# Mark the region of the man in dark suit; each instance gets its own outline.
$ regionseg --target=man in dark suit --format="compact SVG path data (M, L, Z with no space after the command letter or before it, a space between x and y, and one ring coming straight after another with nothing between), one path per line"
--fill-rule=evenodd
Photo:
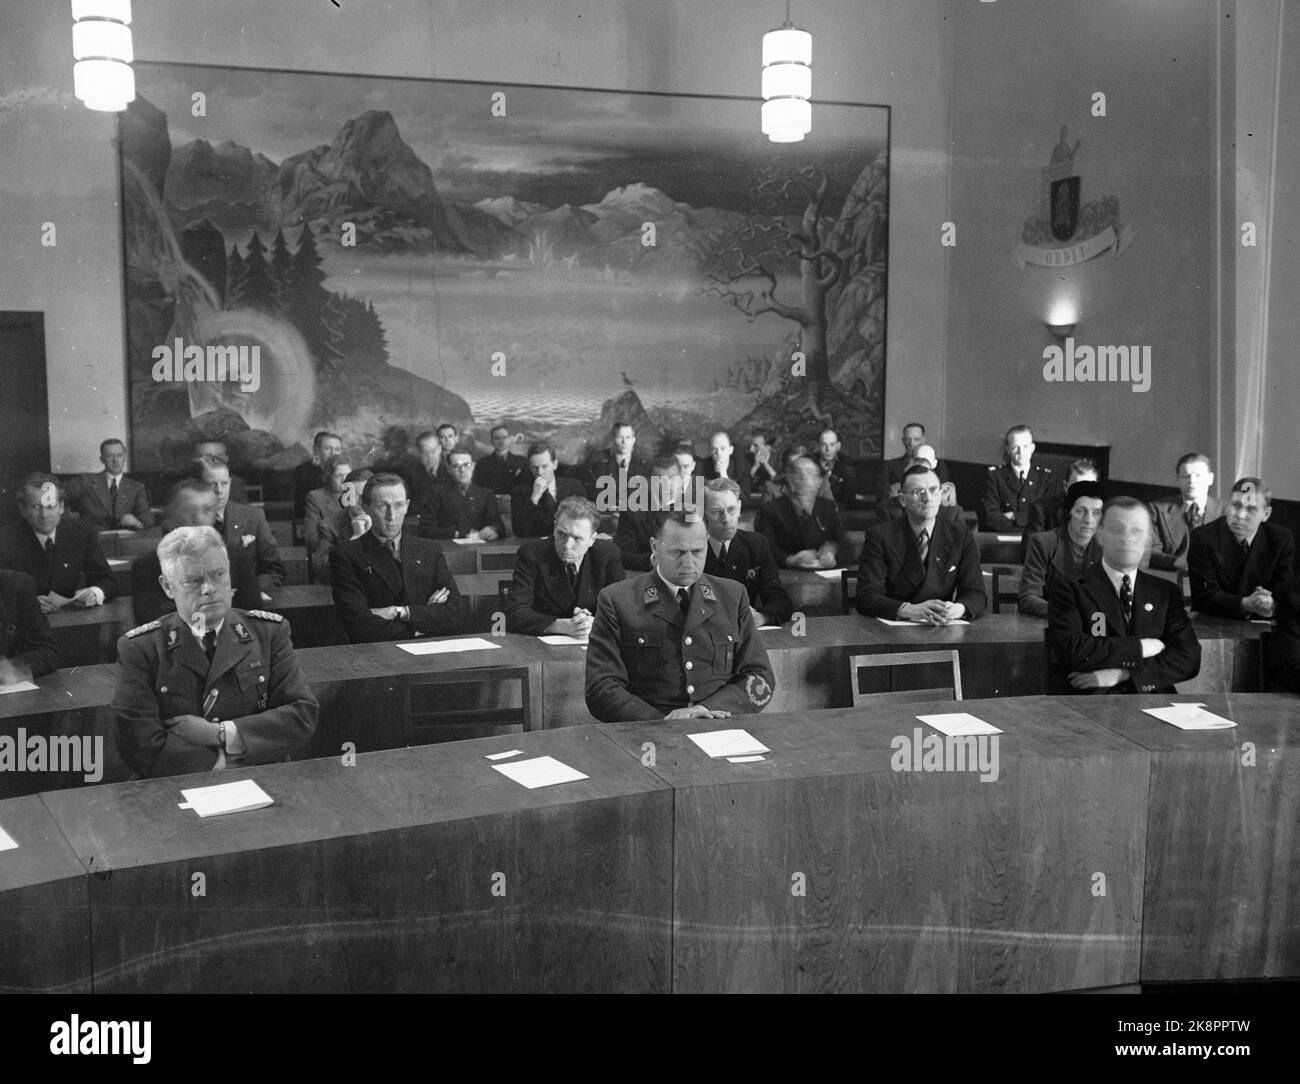
M603 454L589 462L586 482L588 499L597 502L597 494L602 487L601 478L612 478L620 492L626 490L627 480L636 476L647 477L650 469L643 457L636 452L637 435L634 425L624 422L616 422L611 430L609 447Z
M1293 577L1278 585L1274 593L1276 625L1267 642L1267 654L1270 672L1271 688L1300 695L1300 578Z
M1067 518L1065 526L1031 535L1024 564L1017 604L1019 613L1045 619L1048 615L1051 581L1057 576L1076 576L1101 559L1100 546L1095 537L1104 502L1100 483L1085 480L1072 483L1064 502Z
M325 466L329 460L342 455L343 447L341 437L325 430L315 433L312 456L294 469L293 478L293 520L301 523L305 518L307 494L327 486L329 482L325 472Z
M847 557L847 543L837 502L817 495L824 481L818 467L810 458L799 456L789 462L785 473L791 492L759 507L754 527L768 542L778 566L802 569L830 569L836 567L837 561Z
M284 582L285 570L275 538L261 509L231 500L229 465L220 459L206 458L195 463L195 476L211 486L217 499L215 528L229 547L243 547L252 553L262 594L268 602L274 590Z
M1099 482L1099 473L1094 461L1082 457L1071 464L1064 492L1036 500L1030 506L1025 533L1026 540L1039 533L1051 531L1066 525L1069 515L1065 508L1067 491L1076 483L1083 481Z
M485 487L472 484L473 461L469 452L461 448L451 450L446 457L453 481L451 485L436 485L427 493L423 502L415 508L420 518L418 534L424 538L492 541L504 536L506 532L498 507L495 494Z
M875 525L867 530L861 556L856 604L862 615L943 625L958 619L978 618L987 606L977 546L970 532L939 517L941 485L935 472L923 466L914 466L904 475L902 486L905 514L900 520Z
M1152 502L1156 536L1149 565L1155 569L1187 570L1191 532L1222 517L1224 513L1224 503L1208 494L1215 479L1209 458L1201 453L1189 453L1179 458L1176 469L1180 493Z
M725 431L720 430L710 435L710 455L698 469L701 477L708 481L720 478L728 478L734 481L739 481L742 466L729 436Z
M583 485L574 479L556 477L556 455L549 444L535 441L528 449L528 463L531 479L515 487L511 492L511 530L514 536L521 539L549 536L552 531L559 503L572 496L584 496Z
M708 536L701 519L684 512L661 513L654 538L654 569L601 591L587 649L585 695L589 712L600 721L709 718L761 711L773 697L775 679L742 585L703 573Z
M776 455L770 434L763 430L754 430L751 434L749 449L744 458L740 482L746 493L756 493L763 492L766 486L777 484L780 478L778 467L781 459Z
M1188 561L1193 607L1201 613L1240 619L1274 617L1274 590L1293 575L1295 548L1293 535L1288 529L1266 522L1271 514L1271 491L1259 478L1245 477L1234 484L1224 516L1191 532Z
M559 634L585 638L589 633L599 592L609 584L623 582L624 572L617 549L612 542L595 538L601 515L587 498L578 496L565 499L559 506L552 539L531 539L520 544L506 606L507 631L527 635Z
M878 502L885 506L896 505L904 472L913 464L915 454L926 442L926 427L920 423L912 422L903 427L901 438L904 453L896 458L884 460L881 464L877 487ZM949 481L944 461L936 460L933 466L942 484Z
M915 448L914 454L905 466L924 466L935 472L941 483L941 502L938 516L961 526L963 510L956 502L955 487L947 481L944 465L931 445L921 444ZM892 487L888 499L878 506L877 515L881 521L900 518L905 514L905 503L901 495L901 473L898 483Z
M0 685L10 685L38 678L58 668L60 661L58 649L48 622L39 604L34 581L24 573L0 569Z
M675 455L657 458L651 468L648 491L650 507L618 508L618 526L613 540L619 550L624 569L635 571L648 571L651 567L652 541L659 511L684 509L684 483L679 462Z
M704 508L709 548L704 571L712 576L735 580L745 586L756 623L760 625L783 625L793 614L793 602L781 582L778 569L767 540L756 532L739 530L741 495L739 484L728 478L716 478L705 485Z
M1176 693L1175 683L1192 679L1200 670L1200 647L1176 584L1138 570L1148 551L1152 532L1149 508L1133 497L1115 497L1105 504L1098 534L1103 560L1075 576L1055 576L1050 589L1048 637L1049 693Z
M134 620L142 625L175 611L175 601L166 592L161 580L162 568L156 549L134 558L130 572L130 594ZM217 498L210 484L194 478L186 478L176 484L162 517L161 525L164 536L180 526L215 526ZM234 605L243 610L258 609L262 603L252 548L227 543L227 556Z
M335 545L329 558L335 607L353 644L455 634L463 629L467 617L465 603L437 545L402 529L409 505L404 482L396 475L380 473L368 479L361 498L373 528L360 538Z
M226 443L218 440L199 441L194 444L193 463L207 458L223 460L228 465L230 482L228 495L229 499L241 504L248 504L247 482L230 467L232 460Z
M63 522L64 505L61 487L52 475L38 472L28 476L20 487L18 505L22 520L0 530L0 567L29 574L35 583L43 612L50 613L67 607L80 608L97 606L116 597L117 583L99 545L96 529L73 518Z
M490 436L493 451L476 462L473 471L473 483L491 490L495 495L509 495L514 488L530 481L529 465L527 459L510 451L511 438L508 426L498 425L491 430Z
M126 476L124 472L127 454L125 444L116 438L101 442L99 458L105 469L101 472L79 476L69 488L67 502L83 521L97 530L119 529L136 530L152 527L154 519L145 487L142 483Z
M171 532L158 547L167 592L175 600L176 612L127 632L118 642L120 676L114 701L118 746L124 761L137 773L146 777L216 770L284 760L304 749L316 726L319 708L294 655L288 624L281 615L258 609L243 611L232 606L226 547L211 527L182 527Z
M1021 534L1028 523L1029 509L1034 501L1056 495L1061 490L1052 470L1031 464L1035 446L1032 430L1028 426L1018 425L1008 430L1005 439L1003 465L989 467L980 504L981 525L984 530Z
M828 429L823 431L819 437L819 456L818 465L826 482L833 500L843 509L851 509L857 506L858 480L856 472L840 455L842 444L836 432Z

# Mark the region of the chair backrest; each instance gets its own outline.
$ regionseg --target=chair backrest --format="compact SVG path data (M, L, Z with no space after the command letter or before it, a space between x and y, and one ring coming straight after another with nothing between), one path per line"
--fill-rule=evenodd
M852 702L854 707L873 702L891 701L912 702L941 699L962 700L962 692L959 654L956 649L945 650L893 652L853 656L849 659ZM862 692L859 683L859 671L865 668L929 665L937 663L950 663L952 681L950 686L871 693Z
M996 565L983 570L988 581L987 588L991 603L991 613L1018 613L1018 598L1023 570L1023 566L1015 565Z
M846 568L841 570L841 595L842 613L846 615L854 613L857 587L858 570L854 568Z
M406 745L411 746L499 734L514 726L526 731L529 727L530 707L529 668L522 667L497 667L412 674L406 679L402 691L402 721ZM519 687L519 706L500 703L504 689L517 683ZM451 695L454 686L463 686L468 694L455 697ZM458 699L465 702L458 707L454 701Z

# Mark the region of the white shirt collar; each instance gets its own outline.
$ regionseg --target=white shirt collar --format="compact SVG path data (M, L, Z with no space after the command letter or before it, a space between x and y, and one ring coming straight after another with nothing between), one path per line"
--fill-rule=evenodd
M187 627L191 633L202 647L203 636L196 632L194 625L187 623ZM225 617L215 625L206 629L207 632L219 633L225 622Z
M43 534L32 528L40 546L44 548L47 540L54 540L57 529L57 527L48 534Z
M673 584L666 580L666 579L656 564L655 572L665 586L669 591L671 596L675 601L677 598L677 591L685 589L690 592L691 588L684 588L680 585Z
M1136 569L1129 571L1115 570L1104 558L1101 562L1101 566L1117 595L1121 592L1122 578L1126 573L1130 579L1130 591L1135 586L1137 573Z
M124 471L115 475L106 469L105 468L104 474L107 482L110 482L115 479L118 480L120 486L121 479L124 477Z

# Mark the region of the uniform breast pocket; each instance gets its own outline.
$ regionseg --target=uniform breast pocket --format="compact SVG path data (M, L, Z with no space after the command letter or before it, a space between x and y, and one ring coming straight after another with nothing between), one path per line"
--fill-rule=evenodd
M642 673L656 670L660 665L663 646L660 632L644 632L642 633L625 633L623 637L623 657L630 672Z
M714 668L716 672L730 673L734 667L736 649L738 645L738 630L717 634L714 638Z
M258 663L236 671L236 678L242 707L244 711L258 711L265 710L268 700L268 692L265 668Z

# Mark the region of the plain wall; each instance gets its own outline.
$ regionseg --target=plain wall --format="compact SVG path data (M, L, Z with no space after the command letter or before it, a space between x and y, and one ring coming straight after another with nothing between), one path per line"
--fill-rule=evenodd
M761 34L783 22L784 4L721 0L624 0L597 2L490 0L413 0L333 6L320 0L135 0L133 32L140 60L625 89L758 96ZM0 265L0 308L45 311L54 470L94 469L99 438L127 433L115 117L91 113L71 97L70 11L66 3L7 4L0 13L0 133L7 151L0 164L0 231L6 242ZM921 415L942 433L947 262L934 240L946 201L951 21L946 0L800 0L796 21L814 35L814 98L893 106L887 416L894 438L904 416ZM57 247L41 247L41 222L57 223Z

